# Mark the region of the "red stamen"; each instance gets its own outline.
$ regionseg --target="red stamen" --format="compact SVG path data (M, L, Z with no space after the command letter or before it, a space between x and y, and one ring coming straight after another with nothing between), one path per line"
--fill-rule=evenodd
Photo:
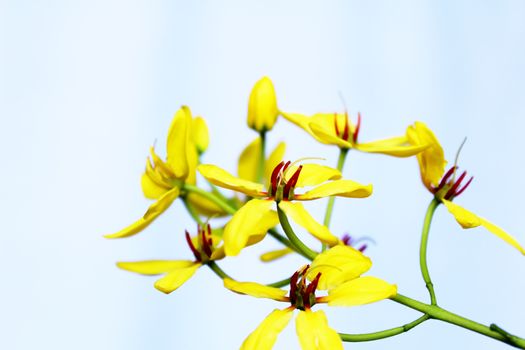
M472 176L465 185L454 194L454 197L457 197L458 196L465 191L468 186L469 186L472 181L474 177Z
M334 121L336 136L339 137L340 137L340 134L337 121L337 113L334 113Z
M348 234L344 234L342 238L342 241L345 245L350 246L351 246L352 237Z
M461 184L466 175L466 171L464 171L460 176L454 183L450 189L447 192L444 197L445 199L449 199L454 196L455 193L458 188Z
M355 131L353 135L353 140L355 144L357 141L358 135L360 130L361 122L361 116L359 111L358 113L357 122Z
M192 241L190 235L186 229L185 234L185 235L187 243L191 250L197 260L197 261L201 261L201 257L200 253L196 250L195 246L194 246Z
M345 110L345 122L344 129L342 137L343 140L348 141L349 135L349 125L348 118L348 114Z
M206 231L204 228L201 230L202 248L202 249L207 256L210 257L212 253L211 248L209 244L209 242L206 238Z
M292 176L286 184L283 191L283 197L287 199L288 199L290 192L291 189L294 188L298 181L299 176L303 167L302 165L301 165Z
M366 249L367 248L367 244L363 244L358 250L363 253Z
M316 276L314 280L311 283L309 287L311 287L311 288L309 292L313 294L314 293L315 293L317 287L319 282L319 280L321 276L321 272L319 272Z
M299 276L299 274L297 270L292 276L290 280L290 300L292 304L295 304L296 300L297 285L297 281Z
M274 169L272 172L271 177L271 194L274 195L277 189L277 181L278 175L283 167L284 165L284 161L281 161Z
M446 183L451 176L458 167L457 166L453 166L448 170L441 180L437 188L436 187L436 191L442 188Z

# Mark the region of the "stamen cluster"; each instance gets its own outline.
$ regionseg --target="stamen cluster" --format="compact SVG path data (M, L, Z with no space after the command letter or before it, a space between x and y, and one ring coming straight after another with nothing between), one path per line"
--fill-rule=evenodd
M306 265L301 269L295 272L292 276L290 280L290 294L289 296L291 305L296 308L302 310L308 310L315 304L317 300L315 296L315 292L319 282L321 276L321 272L318 273L311 283L307 283L306 276L307 272L311 265Z
M344 126L342 130L341 131L338 124L338 120L337 113L334 113L334 122L335 132L337 136L345 141L350 142L350 127L349 123L348 112L345 112L344 121ZM361 120L361 116L359 112L356 126L355 130L351 136L352 136L352 141L356 144L357 140L360 128Z
M186 229L185 234L186 240L188 245L195 257L197 262L204 262L208 261L211 257L213 250L213 246L212 231L209 223L203 227L197 224L197 248L194 244L190 235Z
M447 171L441 180L438 186L431 188L431 192L440 197L447 200L451 200L456 197L463 193L473 180L473 175L461 188L461 184L465 178L467 174L466 170L455 180L455 175L458 168L457 166L453 166Z
M286 162L282 161L273 169L270 180L270 186L268 196L273 197L276 201L285 200L289 200L293 199L293 191L296 185L301 171L303 167L301 164L298 168L288 181L285 178L285 174L291 163L290 161Z

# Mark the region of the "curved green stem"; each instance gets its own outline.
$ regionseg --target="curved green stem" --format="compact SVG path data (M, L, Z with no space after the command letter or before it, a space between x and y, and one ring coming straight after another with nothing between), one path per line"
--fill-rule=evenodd
M185 206L186 209L192 218L200 225L204 224L203 223L203 222L193 206L188 201L186 198L183 198L183 202Z
M231 280L231 277L226 273L213 261L208 261L206 264L214 273L222 279L226 278L230 278Z
M397 295L389 299L421 312L427 315L431 318L439 320L456 325L492 338L521 349L525 349L525 339L509 334L502 334L501 332L493 330L494 327L489 327L471 320L448 311L436 305L431 305L423 303L400 294Z
M216 275L222 279L227 278L232 279L234 279L230 276L223 270L219 266L215 261L208 261L206 264ZM290 283L290 278L287 278L282 280L267 284L266 285L266 286L278 288L282 287Z
M339 335L343 341L348 342L360 342L377 340L386 338L398 335L402 333L406 332L420 324L429 319L429 316L426 314L413 321L402 326L397 327L377 332L360 334L353 334L339 333Z
M316 257L318 253L314 251L304 244L297 236L293 230L291 226L285 213L280 209L277 204L277 210L280 223L285 233L289 240L293 245L296 249L295 250L306 258L312 261Z
M425 282L430 295L432 305L437 305L437 302L432 281L431 280L427 264L427 252L428 238L432 219L434 213L440 202L438 199L434 198L430 203L427 209L425 217L422 232L420 247L420 267L423 278Z

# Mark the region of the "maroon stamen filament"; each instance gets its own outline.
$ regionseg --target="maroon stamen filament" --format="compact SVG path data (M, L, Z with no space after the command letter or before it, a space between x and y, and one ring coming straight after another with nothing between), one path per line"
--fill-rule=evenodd
M301 165L292 176L286 184L283 191L283 197L286 199L288 199L290 194L290 190L294 188L298 181L299 176L303 166Z
M198 261L202 261L201 256L201 255L198 250L194 246L192 241L190 235L186 229L185 234L185 235L187 243L191 250L197 260Z
M343 140L348 141L349 135L349 129L348 114L349 113L345 112L345 122L343 136L342 135Z
M361 116L359 111L357 117L357 122L354 134L353 135L353 140L355 144L357 141L358 135L360 130L361 122Z

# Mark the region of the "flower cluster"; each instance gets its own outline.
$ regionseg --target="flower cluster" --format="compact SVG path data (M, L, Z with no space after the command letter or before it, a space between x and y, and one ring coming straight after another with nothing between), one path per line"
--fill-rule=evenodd
M165 161L151 148L141 183L144 196L155 201L141 218L126 228L105 236L112 239L128 237L140 233L176 200L180 199L197 225L194 237L185 228L178 228L192 258L188 260L153 260L117 263L118 268L145 275L161 275L154 285L156 289L168 294L180 287L202 266L208 267L222 279L224 287L230 291L259 298L267 298L287 304L283 309L276 309L242 342L241 349L271 349L297 309L296 328L301 349L343 349L343 342L381 339L407 331L430 318L448 321L458 316L438 307L426 261L427 239L433 212L441 203L464 229L482 226L524 254L525 250L516 239L499 227L454 203L455 199L469 187L473 178L467 180L466 172L459 174L457 163L445 171L446 162L443 149L433 132L421 121L408 126L403 135L365 143L360 140L364 131L361 114L352 122L347 111L307 115L283 111L278 105L274 86L270 78L264 77L255 84L248 101L247 124L258 136L240 153L236 175L214 164L201 163L201 157L209 146L208 128L203 117L193 117L189 107L183 106L176 112L168 132ZM360 183L343 177L344 162L350 150L400 157L416 157L422 181L432 196L421 237L420 266L432 302L428 305L399 294L395 285L376 277L363 276L372 266L371 259L363 254L369 245L348 234L334 234L329 227L335 197L362 199L373 195L373 185ZM340 333L329 326L324 310L312 311L318 303L336 307L362 305L389 299L422 312L422 317L405 326L367 334L353 334ZM262 262L269 262L289 254L299 254L307 260L306 265L290 267L288 279L267 285L237 281L219 267L219 261L240 254L246 248L263 240L269 234L284 246L260 256ZM323 144L336 146L340 153L336 169L320 163L321 159L308 156L294 161L284 158L286 145L281 143L268 155L266 148L268 136L279 117L283 117ZM525 340L500 330L476 324L475 331L516 346L522 346ZM302 202L324 199L328 200L323 222L319 221L318 213L311 213ZM320 243L315 247L305 244L302 238L307 233ZM460 317L453 323L468 329L473 326ZM205 183L196 182L199 173ZM367 236L367 243L374 241Z

